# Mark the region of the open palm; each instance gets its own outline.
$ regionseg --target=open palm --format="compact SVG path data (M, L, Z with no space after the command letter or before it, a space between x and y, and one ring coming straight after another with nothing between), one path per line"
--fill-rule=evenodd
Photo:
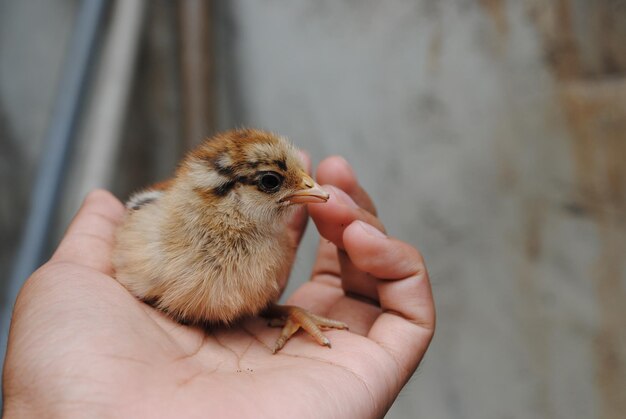
M323 237L311 280L296 291L288 302L348 323L350 331L333 330L325 332L333 344L332 350L318 345L307 334L296 334L278 354L272 355L271 348L279 333L260 318L248 319L233 327L208 330L181 325L133 297L114 279L110 260L114 231L124 214L123 205L107 192L93 192L87 199L52 259L29 278L16 302L4 372L5 415L10 416L75 416L172 417L380 417L385 413L425 353L434 331L434 307L427 274L419 253L409 245L378 233L382 228L368 195L360 188L349 167L341 158L329 158L320 164L317 182L330 185L331 198L326 205L311 205L308 210ZM295 243L303 232L306 216L303 212L290 223Z

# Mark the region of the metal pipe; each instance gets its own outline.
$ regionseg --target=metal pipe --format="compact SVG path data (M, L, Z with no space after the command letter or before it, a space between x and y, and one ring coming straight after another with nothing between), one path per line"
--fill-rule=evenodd
M75 175L78 180L77 188L70 191L68 215L74 213L88 192L96 188L111 188L115 170L115 163L122 137L122 132L136 64L146 8L146 0L126 0L116 2L112 14L111 24L103 43L101 57L90 94L94 99L88 108L85 125L78 135L82 153Z
M38 165L38 170L30 200L30 207L15 264L7 286L2 311L0 338L0 347L3 363L5 355L11 316L15 299L26 278L43 262L45 247L50 229L50 223L59 199L59 193L63 180L63 174L78 122L86 86L89 79L91 63L95 54L99 33L105 12L106 0L83 0L78 13L54 107L51 122L44 141L44 149Z
M212 21L212 2L203 0L189 0L179 3L180 51L180 61L182 85L183 125L183 141L187 150L191 148L213 133L215 124L214 120L215 106L214 102L213 63L214 51L213 45L214 39Z

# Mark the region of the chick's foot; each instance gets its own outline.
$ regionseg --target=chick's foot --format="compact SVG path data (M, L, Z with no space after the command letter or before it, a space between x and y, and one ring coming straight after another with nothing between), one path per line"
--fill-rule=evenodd
M317 315L299 307L286 305L272 305L267 312L266 316L271 318L269 325L273 327L283 327L280 335L276 342L272 351L274 354L282 348L295 332L302 328L312 336L319 344L330 348L331 344L328 338L323 335L321 328L348 329L348 327L345 323Z

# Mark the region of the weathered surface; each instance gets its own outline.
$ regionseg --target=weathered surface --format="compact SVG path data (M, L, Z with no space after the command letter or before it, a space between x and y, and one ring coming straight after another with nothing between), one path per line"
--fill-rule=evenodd
M626 410L626 283L626 80L624 76L626 1L462 1L318 2L294 1L260 2L246 1L220 2L228 45L223 57L223 104L230 104L223 126L242 123L271 129L289 135L301 146L311 150L315 160L334 153L346 156L378 203L391 233L420 246L429 265L438 306L438 331L426 359L393 408L388 417L485 418L566 418L620 418ZM315 238L309 234L294 280L306 280Z

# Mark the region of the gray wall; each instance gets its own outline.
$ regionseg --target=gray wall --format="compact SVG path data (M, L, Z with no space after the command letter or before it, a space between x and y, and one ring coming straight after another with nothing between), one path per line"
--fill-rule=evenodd
M417 245L424 254L431 273L438 310L438 329L430 350L421 367L390 412L389 417L472 418L619 418L626 410L626 270L626 85L625 2L453 1L262 1L219 1L225 41L222 62L222 127L240 124L263 127L288 135L318 161L331 153L346 156L376 201L391 234ZM316 238L310 231L289 290L308 277Z

